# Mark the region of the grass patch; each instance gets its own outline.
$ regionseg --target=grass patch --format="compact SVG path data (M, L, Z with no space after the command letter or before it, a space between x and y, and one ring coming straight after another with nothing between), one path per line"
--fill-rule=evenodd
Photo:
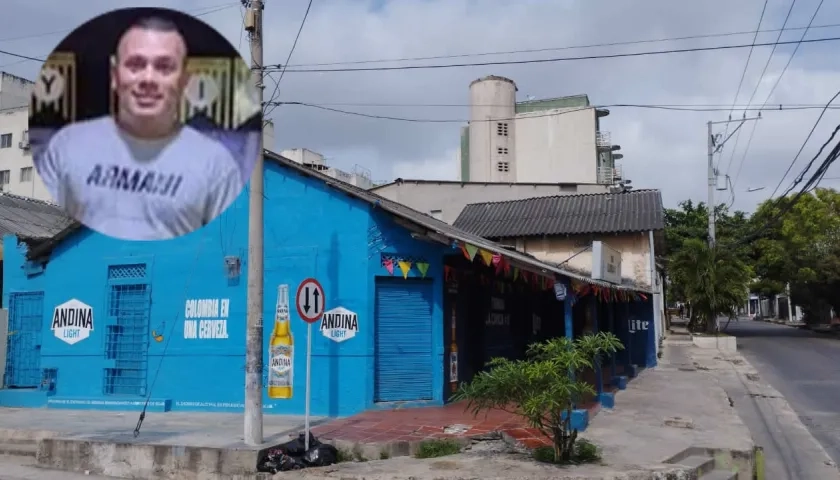
M555 462L553 448L549 446L544 446L536 448L531 452L534 459L540 462L556 464L583 464L600 462L602 458L598 447L594 444L584 439L580 439L575 442L573 455L569 462Z
M387 450L383 449L380 453L380 460L386 460L390 458L390 454Z
M348 450L339 448L337 451L337 462L340 463L353 461L354 457L352 453Z
M433 440L428 440L420 443L416 452L415 457L420 459L433 458L457 454L461 452L461 446L457 441L450 439L437 439Z

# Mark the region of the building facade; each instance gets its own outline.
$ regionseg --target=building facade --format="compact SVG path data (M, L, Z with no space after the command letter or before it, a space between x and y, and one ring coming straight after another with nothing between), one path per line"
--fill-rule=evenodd
M628 330L628 318L651 322L651 306L644 289L609 285L521 254L279 156L270 153L265 162L264 381L268 385L263 398L266 413L302 414L304 410L306 324L301 319L310 309L299 288L308 277L317 280L323 316L312 330L311 414L343 417L371 408L445 403L453 385L469 379L468 359L457 352L472 352L471 359L498 353L519 356L533 333L531 317L556 318L553 335L586 331L573 313L597 305L590 291L628 300L610 307L617 319L610 327L634 349L618 360L632 372L632 365L651 366L653 337ZM148 410L241 411L244 403L247 224L248 197L243 193L225 213L199 231L166 242L127 242L105 237L73 223L47 238L31 239L13 232L4 235L3 298L9 314L5 388L0 391L0 406L136 410L148 403ZM570 292L580 291L580 302L554 300L554 282L565 282ZM499 333L492 342L483 332L491 327Z
M317 152L302 148L282 150L280 155L302 165L306 166L322 173L330 177L361 188L366 189L372 188L374 184L371 178L371 172L367 169L356 164L352 172L347 172L332 166L327 165L325 157Z
M608 192L609 186L601 184L526 183L525 182L509 183L471 182L406 179L397 179L393 182L374 187L372 191L379 195L412 208L450 224L454 222L466 206L474 203L516 200L534 197Z
M657 251L664 251L664 212L660 192L656 190L639 190L616 193L550 196L507 201L477 203L466 206L453 224L458 228L492 240L551 264L558 265L589 275L593 274L593 242L598 240L617 252L619 259L617 273L624 283L632 285L645 285L654 292L653 301L655 305L657 332L661 332L664 325L664 302L661 294L664 277L656 263Z
M623 156L618 152L620 146L612 144L609 132L601 130L601 119L609 114L609 110L594 108L586 95L516 102L517 86L513 80L498 76L489 76L473 81L470 85L470 124L462 128L460 156L462 181L516 183L523 182L599 184L615 185L624 180L620 168L615 162Z
M31 152L28 131L30 94L35 83L0 71L0 191L46 201L52 200L49 193L34 168Z

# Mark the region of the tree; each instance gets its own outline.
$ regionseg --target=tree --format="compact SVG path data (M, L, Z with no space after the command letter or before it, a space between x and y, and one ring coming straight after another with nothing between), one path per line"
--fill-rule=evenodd
M724 246L710 247L705 241L694 238L689 238L683 242L682 246L669 260L669 271L675 282L681 285L686 302L690 303L692 317L689 326L694 331L714 332L717 324L716 319L720 316L733 316L737 314L737 310L746 303L748 296L748 286L752 277L751 271L738 251Z
M664 209L665 223L666 255L671 259L682 251L687 240L699 240L705 242L708 238L708 209L705 203L701 202L695 204L690 199L680 203L678 209ZM752 244L736 242L752 232L750 217L745 213L740 211L730 212L726 206L722 204L715 207L716 232L716 239L718 243L727 243L736 245L732 249L734 254L749 265L754 254ZM669 300L690 303L685 285L669 267L669 277L667 297Z
M795 204L789 205L790 197L780 200L769 200L760 205L753 217L756 225L764 230L761 238L755 242L756 260L755 268L759 278L756 288L768 295L780 293L789 283L793 302L803 307L808 321L825 322L831 307L840 312L840 297L836 294L840 286L840 193L832 189L819 188L810 193L799 196Z
M588 395L594 395L593 386L577 378L584 369L592 368L601 356L612 354L624 347L619 339L611 333L599 332L572 340L562 337L530 345L526 360L510 360L503 358L494 358L488 363L489 371L478 373L470 383L462 384L453 396L452 401L467 401L467 409L477 416L483 410L498 409L513 413L526 419L532 428L536 428L553 442L555 463L568 463L572 461L578 431L571 428L572 412L575 404L580 402Z

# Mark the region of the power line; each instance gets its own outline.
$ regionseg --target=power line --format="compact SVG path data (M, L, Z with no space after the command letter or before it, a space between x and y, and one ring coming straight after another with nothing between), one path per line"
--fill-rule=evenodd
M11 42L24 39L36 38L60 34L67 33L72 31L75 29L63 29L59 30L51 31L12 37L0 38L0 43ZM195 10L195 12L205 11L202 13L187 12L194 16L203 16L230 8L230 7L240 5L235 2L226 2L228 3L204 7Z
M819 43L840 40L840 36L813 39L792 41L749 44L741 44L661 50L610 54L523 60L465 63L449 64L415 65L384 67L369 67L322 69L284 69L287 73L317 73L385 71L459 68L485 66L495 66L552 63L568 61L575 61L601 59L626 58L672 54L713 51L730 50L743 48L779 45L787 45L801 43ZM282 65L266 65L266 69L278 70L283 69Z
M741 74L735 96L732 103L733 105L729 112L728 120L731 120L735 105L738 99L745 77L757 39L758 35L766 10L768 4L768 0L765 0L753 38L752 44L749 51L744 67ZM726 143L724 142L718 152L718 167L720 163ZM726 138L731 123L726 123L723 137ZM740 136L740 132L735 140L737 145L737 140ZM734 186L733 188L733 196L734 194Z
M289 52L285 63L288 64L293 54L304 27L314 0L309 0L307 7L291 48ZM286 67L283 67L279 77L275 82L275 87L269 99L269 103L275 100L277 94L279 89L279 85L286 71ZM264 117L269 115L278 107L274 105L270 108L272 109L264 113Z
M385 107L389 108L396 107L439 108L470 107L509 107L511 104L483 104L461 103L378 103L316 102L298 101L295 103L311 103L323 106L342 107ZM667 109L679 109L691 111L726 111L730 109L731 104L649 104L623 103L619 103L583 106L583 108L596 108L623 107L621 106ZM762 108L744 104L735 105L737 109L772 111L811 109L823 109L825 104L789 103L768 106ZM829 108L831 109L840 109L840 106Z
M797 44L780 73L777 77L767 96L762 104L762 108L769 101L780 81L786 72L793 59L796 55L801 44ZM749 137L746 148L740 162L735 178L735 183L737 183L738 178L746 160L757 125L754 124ZM808 25L812 24L816 18L825 0L821 0L811 17ZM765 66L765 71L775 51L775 46ZM804 39L808 32L807 26L799 40ZM753 93L754 96L760 86L761 78ZM789 17L795 3L794 0L788 13ZM762 79L764 74L762 72Z
M814 124L792 161L789 165L770 197L771 199L775 195L786 177L798 159L826 112L837 97L840 96L840 89L827 103ZM786 191L785 195L798 184L807 172L816 157L813 158L800 175L794 182L790 189Z
M374 119L396 121L410 123L482 123L487 122L510 121L520 118L536 118L568 114L594 108L630 108L693 112L726 111L729 107L712 109L704 108L688 108L659 105L629 104L615 104L595 106L577 107L561 111L537 114L529 114L524 117L496 118L484 120L480 119L473 120L463 119L435 119L403 117L387 115L372 114L335 108L326 104L321 104L304 102L290 101L288 102L270 102L271 105L286 105L301 106L346 115ZM765 109L780 111L814 109L833 110L840 109L840 106L825 108L825 106L803 106L788 108L769 108ZM359 103L355 106L364 106Z
M8 64L0 65L0 67L5 67L20 63L27 61L45 62L47 60L31 56L16 53L4 50L0 50L0 54L2 54L21 59L20 61L14 62ZM198 10L198 13L189 13L195 17L203 16L221 11L239 5L236 3L229 3L222 5L218 5L214 7L205 7ZM0 39L0 42L4 42L28 38L33 38L37 37L69 32L73 31L73 29L64 30L44 33L3 39ZM207 11L202 11L207 9L211 9Z
M443 55L381 59L300 64L291 64L287 66L294 68L303 67L317 67L341 65L368 64L413 61L435 60L489 56L534 53L541 53L566 50L646 44L698 39L717 38L752 34L756 34L754 30L712 34L702 34L687 36L613 42L528 49ZM840 24L827 24L810 27L814 29L837 28ZM757 30L757 33L770 33L779 32L780 29ZM802 30L807 27L792 27L785 30L792 31Z

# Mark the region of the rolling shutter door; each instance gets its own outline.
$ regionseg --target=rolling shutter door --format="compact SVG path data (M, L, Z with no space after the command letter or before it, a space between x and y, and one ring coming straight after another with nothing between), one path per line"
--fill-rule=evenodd
M426 400L432 400L432 282L428 280L393 278L376 278L375 329L375 362L374 401L379 402Z

